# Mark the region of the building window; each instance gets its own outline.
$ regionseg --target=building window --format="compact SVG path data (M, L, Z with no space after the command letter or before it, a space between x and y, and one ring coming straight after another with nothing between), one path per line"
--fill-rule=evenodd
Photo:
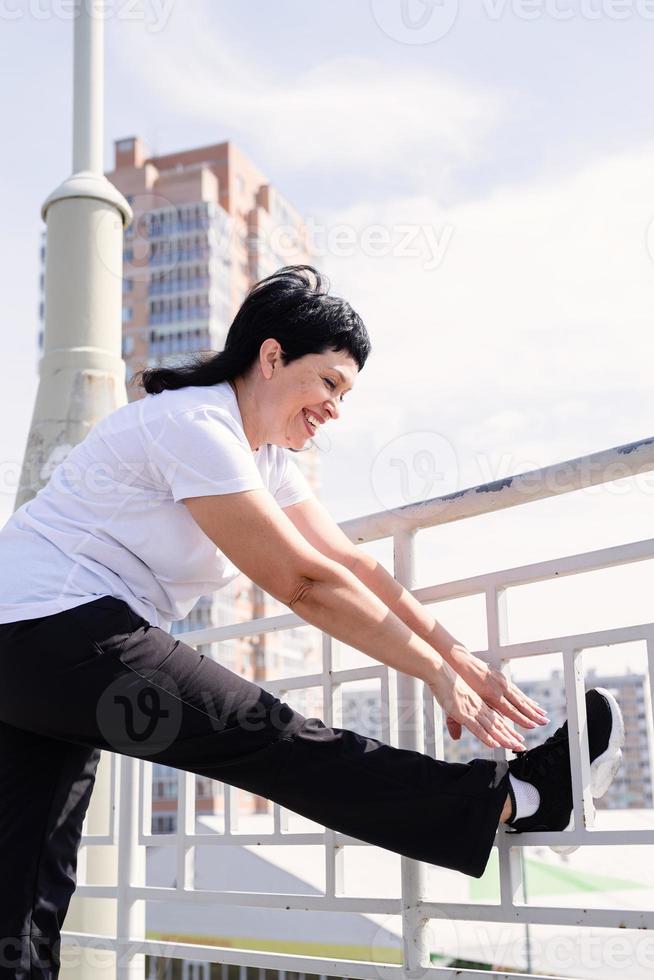
M122 339L122 356L124 357L129 356L133 353L135 345L134 338L129 335L125 335Z
M173 815L157 814L152 817L152 833L156 834L161 833L175 833L177 823L176 816Z
M133 315L133 308L128 306L123 306L122 311L122 322L131 322Z

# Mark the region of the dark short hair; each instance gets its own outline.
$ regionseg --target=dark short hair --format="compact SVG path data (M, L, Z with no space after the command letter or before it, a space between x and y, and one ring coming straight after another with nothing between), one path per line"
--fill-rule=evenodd
M257 282L249 291L232 322L222 351L190 355L189 361L178 366L164 366L143 369L135 374L130 383L135 383L136 378L148 394L156 394L166 389L176 389L189 386L208 386L233 379L246 373L258 358L261 345L267 338L273 337L280 343L282 362L287 364L307 354L329 351L347 351L362 370L371 349L371 343L363 321L346 300L328 294L328 283L323 275L310 265L290 265L282 268Z

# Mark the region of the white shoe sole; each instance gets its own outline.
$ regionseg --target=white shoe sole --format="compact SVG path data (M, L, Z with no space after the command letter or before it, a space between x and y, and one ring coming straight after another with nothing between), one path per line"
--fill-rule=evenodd
M606 689L597 686L596 690L607 700L611 711L612 727L609 742L605 751L592 762L590 767L591 781L591 794L594 800L600 798L605 794L618 771L622 761L622 748L625 736L623 716L615 697ZM578 849L578 844L571 845L549 845L552 850L561 854L568 854ZM574 811L570 815L570 820L564 832L574 828ZM593 806L593 813L597 812Z

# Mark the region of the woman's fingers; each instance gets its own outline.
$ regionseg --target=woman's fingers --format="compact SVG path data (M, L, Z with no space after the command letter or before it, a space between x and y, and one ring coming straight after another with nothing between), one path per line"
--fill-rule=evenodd
M544 711L531 699L526 697L515 685L508 682L507 686L503 685L503 692L497 702L493 702L495 708L522 727L530 730L540 725L547 724L549 719Z
M520 751L526 746L520 735L504 724L497 722L490 729L492 736L498 740L502 746L518 751Z
M489 691L493 691L492 696L479 693L486 702L524 728L531 729L549 722L546 712L532 699L528 697L503 673L497 670L491 670L489 678Z
M520 750L524 747L524 737L519 733L512 729L501 714L486 706L486 717L488 729L493 737L499 740L504 747Z
M499 744L482 725L473 719L469 719L465 724L468 729L483 743L490 747L496 748L500 747Z
M535 722L541 724L547 723L549 719L546 711L542 708L532 699L523 694L524 693L512 683L511 688L511 699L521 712Z
M530 730L547 719L536 703L524 696L502 673L485 684L487 692L483 695L473 690L464 683L454 687L452 704L448 706L447 725L451 735L456 738L455 725L463 725L485 744L491 747L503 747L518 753L526 748L525 737L513 728L511 722ZM499 682L493 685L493 679Z
M524 747L524 741L521 735L510 728L498 713L484 704L477 717L476 721L484 733L483 742L494 747L504 747L516 751L521 751Z
M509 718L516 723L529 730L533 729L537 727L537 722L533 721L510 700L508 696L504 696L499 700L498 708L504 716Z

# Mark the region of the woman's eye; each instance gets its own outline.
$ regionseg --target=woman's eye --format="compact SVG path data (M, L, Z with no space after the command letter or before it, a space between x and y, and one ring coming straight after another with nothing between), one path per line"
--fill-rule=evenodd
M332 391L333 390L338 386L332 380L328 378L326 378L322 379L327 382L330 386ZM344 395L342 394L339 399L342 403L344 399Z

